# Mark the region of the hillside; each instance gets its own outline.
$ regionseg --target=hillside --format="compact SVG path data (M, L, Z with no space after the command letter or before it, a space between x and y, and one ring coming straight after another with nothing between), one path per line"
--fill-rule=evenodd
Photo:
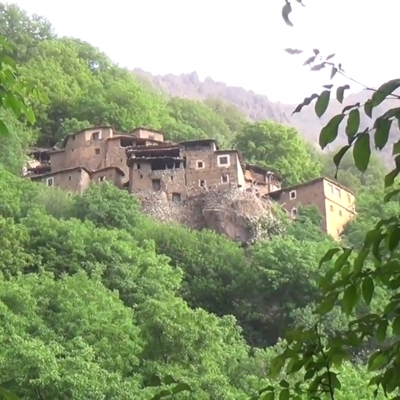
M323 126L335 115L339 113L347 105L359 103L363 104L372 92L363 91L347 96L342 105L332 100L326 113L320 120L315 114L312 106L306 107L299 113L291 115L297 104L286 104L270 101L268 97L240 87L229 86L222 82L218 82L209 77L201 82L196 72L178 75L171 74L163 75L154 75L137 67L133 72L139 78L148 80L154 88L160 89L168 95L191 99L202 100L217 97L239 108L250 120L257 121L268 119L279 123L293 126L309 141L317 146L319 133ZM390 149L386 149L381 155L387 165L391 161ZM341 126L340 140L335 143L335 147L345 142L344 126ZM389 104L383 104L376 110L376 115L380 115L389 108ZM366 127L369 119L364 116L361 122L361 127Z

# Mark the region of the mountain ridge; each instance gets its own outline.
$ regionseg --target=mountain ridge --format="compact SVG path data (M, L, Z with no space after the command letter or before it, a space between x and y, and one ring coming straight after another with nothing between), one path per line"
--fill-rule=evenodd
M363 104L372 92L365 90L356 93L352 93L345 97L341 105L336 99L331 99L326 113L320 118L316 117L313 104L304 107L300 113L292 114L297 105L271 101L266 95L258 94L253 91L236 86L230 86L223 82L214 81L211 77L206 77L202 82L195 71L178 75L170 73L165 75L155 75L138 67L132 71L138 79L149 84L155 89L161 90L168 95L196 100L204 100L211 97L217 97L236 107L244 113L250 120L257 121L268 119L281 124L292 126L298 130L303 137L319 149L318 140L320 131L334 115L342 112L343 108L349 105L358 103ZM386 100L374 110L373 117L375 118L394 106L391 101ZM334 148L347 144L347 138L345 134L344 123L339 130L338 138L332 146ZM380 157L389 165L392 160L390 145L380 153ZM371 122L366 116L361 115L360 129L365 129ZM394 142L394 132L390 134L389 144ZM306 93L304 97L311 94Z

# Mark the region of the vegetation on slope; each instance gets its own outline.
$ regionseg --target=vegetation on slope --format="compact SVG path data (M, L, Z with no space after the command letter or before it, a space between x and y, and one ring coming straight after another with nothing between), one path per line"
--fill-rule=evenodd
M312 326L317 321L313 312L320 301L319 280L330 266L318 269L319 260L334 243L319 230L320 215L312 207L301 210L295 223L284 222L285 234L245 249L209 231L193 232L181 227L161 224L142 215L134 198L106 183L93 186L81 196L68 196L61 191L43 187L16 176L25 150L37 137L40 144L55 144L71 131L89 124L113 124L119 129L128 130L138 125L168 128L173 140L209 136L209 129L217 127L224 144L237 143L249 161L261 163L268 159L271 168L282 169L286 182L291 183L314 177L322 172L332 173L329 162L312 151L293 131L270 123L248 124L229 108L177 99L168 100L137 82L131 74L119 68L90 45L76 40L56 37L45 20L29 17L14 6L1 6L0 30L14 46L12 53L22 78L35 83L47 96L29 97L37 117L33 128L12 112L3 117L11 133L1 142L0 195L0 228L1 232L0 263L0 381L3 387L26 399L91 399L108 398L149 399L160 390L152 386L154 373L189 384L193 393L180 392L180 399L247 399L266 386L280 382L283 387L297 379L283 372L274 380L267 375L273 358L286 347L281 339L288 327ZM380 183L385 171L377 158L367 176L356 172L350 159L345 165L342 180L358 191L359 216L346 227L344 242L360 248L366 228L384 215L390 216L396 212L392 204L382 205ZM372 376L365 366L365 353L379 348L382 344L372 340L352 352L352 357L340 366L342 393L335 398L358 399L372 397L372 391L365 383ZM377 287L373 301L368 305L360 305L348 315L342 314L339 305L334 305L332 315L321 320L321 329L328 338L345 330L349 319L381 310L391 294L388 290ZM278 133L287 144L278 151L267 143L279 143ZM267 144L261 147L257 139L257 131ZM297 168L289 168L295 159Z

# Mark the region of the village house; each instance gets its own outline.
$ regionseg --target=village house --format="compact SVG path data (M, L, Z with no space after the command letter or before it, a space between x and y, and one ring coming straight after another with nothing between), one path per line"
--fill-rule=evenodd
M64 140L62 149L32 149L30 154L33 159L25 169L24 175L36 181L43 181L49 186L61 187L72 192L80 192L86 188L85 179L82 180L82 188L77 188L73 176L68 174L68 180L64 171L70 171L80 167L89 173L90 179L95 181L106 180L112 181L119 187L127 186L129 170L126 161L125 149L130 146L153 146L164 142L164 138L162 133L143 128L137 128L129 134L122 134L115 132L111 126L102 126L85 129L67 136ZM103 173L106 169L108 173Z
M355 214L354 193L333 180L323 177L282 189L282 180L275 171L250 164L245 164L239 151L230 149L220 149L216 141L212 139L203 139L174 143L164 140L164 135L160 132L144 128L137 128L129 134L116 133L110 125L85 129L67 136L62 149L45 149L35 148L31 150L31 159L23 174L34 181L41 181L48 186L62 188L72 193L81 193L93 182L109 181L121 189L128 189L131 194L164 192L168 201L181 202L211 190L234 188L240 191L251 191L259 197L267 197L273 199L295 218L299 205L315 205L323 216L321 228L335 239L339 238L344 226Z
M210 189L234 187L240 190L254 190L261 195L281 187L280 178L271 172L263 169L248 165L244 165L240 152L236 150L220 150L214 139L203 139L171 144L161 143L156 146L148 147L133 146L126 149L127 163L129 170L129 192L136 193L147 191L162 191L166 193L168 199L175 201L185 200L189 197Z
M300 205L304 206L313 205L317 207L322 216L322 221L321 226L322 230L337 240L340 236L345 224L356 215L355 208L355 197L354 192L335 181L325 177L320 177L303 183L271 192L268 196L276 201L295 218L297 213L297 209Z

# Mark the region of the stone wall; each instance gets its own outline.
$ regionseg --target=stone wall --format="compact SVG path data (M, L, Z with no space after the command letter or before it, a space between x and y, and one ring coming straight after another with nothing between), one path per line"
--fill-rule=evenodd
M167 194L163 191L156 192L149 190L134 194L141 201L143 212L153 217L158 221L181 224L195 230L209 229L226 236L233 240L244 244L266 239L279 231L279 223L274 214L271 200L260 199L255 191L249 191L245 192L232 187L230 188L209 189L203 188L198 190L195 194L180 202L175 202L168 199Z

